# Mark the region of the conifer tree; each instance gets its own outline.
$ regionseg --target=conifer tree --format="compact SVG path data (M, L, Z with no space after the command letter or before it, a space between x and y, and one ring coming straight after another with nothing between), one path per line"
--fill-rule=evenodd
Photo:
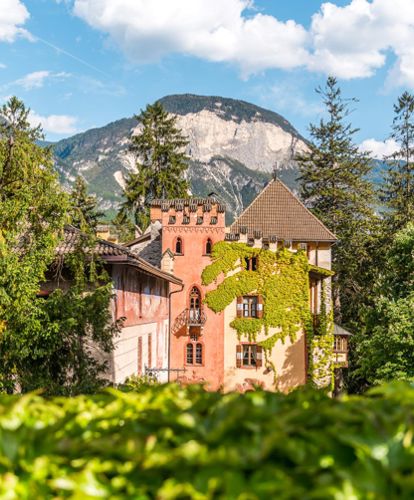
M32 348L34 341L42 349L42 338L44 331L41 326L43 314L36 299L41 283L45 278L46 271L53 260L57 242L61 236L67 208L67 198L60 188L54 168L50 150L40 147L37 142L43 138L40 127L32 128L28 120L29 111L19 99L13 97L0 108L0 389L12 390L20 370L25 364L28 357L34 358L40 354L38 349Z
M384 180L384 184L382 190L382 199L388 211L384 214L388 224L388 230L394 233L414 219L414 96L408 92L404 92L398 99L397 104L394 105L394 111L395 115L393 121L391 138L395 140L399 147L393 154L387 157L388 169Z
M87 186L85 180L80 175L76 179L70 195L71 211L71 224L77 228L83 230L83 231L88 230L95 232L99 221L104 215L104 213L98 210L96 197L88 194Z
M367 178L372 168L370 156L366 153L360 152L353 139L357 130L347 120L350 113L350 104L356 99L344 99L335 77L329 77L324 88L315 89L321 97L327 115L327 119L322 118L319 123L310 125L310 134L313 142L309 144L309 151L297 156L300 172L301 194L303 199L319 219L338 237L339 241L333 248L333 269L336 273L333 283L334 305L336 320L349 323L357 317L359 305L369 298L369 287L372 280L370 261L374 243L373 234L373 227L376 220L372 208L374 202L372 185Z
M136 166L138 170L127 177L124 192L125 201L122 206L118 222L124 221L131 215L134 222L144 230L149 222L149 206L151 201L156 198L182 198L187 196L189 186L185 176L188 166L189 159L184 152L188 142L176 124L176 118L166 112L161 103L157 102L149 106L136 117L138 124L142 127L140 132L132 137L131 151L135 153L137 159Z

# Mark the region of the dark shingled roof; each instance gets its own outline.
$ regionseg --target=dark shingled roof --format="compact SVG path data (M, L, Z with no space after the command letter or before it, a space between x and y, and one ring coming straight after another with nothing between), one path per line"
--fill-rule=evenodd
M182 281L169 273L163 271L149 263L144 259L131 252L128 248L105 240L98 239L96 245L95 252L105 261L114 263L119 262L125 263L141 269L145 273L157 276L173 283L182 285ZM64 237L59 243L55 251L56 256L63 256L72 253L76 248L82 237L82 232L73 226L67 225L64 230Z
M174 199L167 200L165 199L154 199L151 203L151 207L160 207L164 211L168 211L171 207L178 211L182 211L184 207L188 207L189 211L196 212L198 207L198 206L202 206L205 213L211 211L213 205L217 205L218 212L225 212L226 206L213 197L207 198L196 198Z
M264 238L276 237L278 240L307 242L308 241L323 241L332 242L336 241L335 235L326 228L298 199L279 179L271 181L257 197L241 214L230 227L230 233L244 233L253 238L258 233Z

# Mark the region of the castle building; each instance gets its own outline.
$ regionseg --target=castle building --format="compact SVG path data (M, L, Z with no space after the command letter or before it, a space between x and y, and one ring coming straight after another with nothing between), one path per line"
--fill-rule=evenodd
M225 224L225 206L214 197L165 200L154 200L151 205L151 224L146 232L128 245L131 251L167 273L179 277L184 285L170 290L170 324L168 354L169 380L179 380L187 382L205 382L209 389L245 390L259 384L267 389L287 391L307 382L311 367L324 384L330 377L330 369L335 361L332 350L342 343L333 341L333 324L331 340L320 342L315 334L317 327L310 330L309 322L313 328L322 314L330 315L331 248L337 239L295 196L281 181L276 179L271 181L229 228ZM326 345L332 349L326 358Z

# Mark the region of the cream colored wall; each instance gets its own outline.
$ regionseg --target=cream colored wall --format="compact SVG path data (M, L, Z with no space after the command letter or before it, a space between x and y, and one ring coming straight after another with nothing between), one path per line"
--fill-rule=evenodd
M161 324L154 322L127 327L122 329L121 334L117 337L113 354L113 380L115 384L123 383L127 377L144 374L144 369L148 364L148 354L149 348L148 344L149 334L151 334L151 355L152 359L151 368L167 368L168 364L168 320L164 320ZM138 338L142 336L142 373L138 374ZM161 382L167 382L167 372L160 372L157 379Z
M251 387L251 383L262 383L267 390L278 390L287 392L295 387L306 383L306 354L305 337L303 331L298 332L296 341L291 343L288 337L284 344L279 340L275 345L268 359L275 365L278 378L276 387L274 381L274 371L266 369L264 355L263 360L262 367L258 368L236 368L236 346L240 343L237 336L237 332L230 325L231 321L236 318L236 299L224 311L225 318L224 319L225 328L224 337L224 391L239 390L245 390ZM263 331L257 338L258 342L267 338ZM269 336L273 335L277 330L272 328L269 332ZM247 342L243 337L240 341Z

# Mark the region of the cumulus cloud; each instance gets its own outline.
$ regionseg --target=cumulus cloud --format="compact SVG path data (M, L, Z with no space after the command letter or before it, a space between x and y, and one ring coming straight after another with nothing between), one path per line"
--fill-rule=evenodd
M141 63L154 62L171 53L182 53L202 58L211 61L237 63L245 74L276 67L286 69L292 68L305 64L308 54L305 47L308 35L303 27L291 20L283 23L272 16L257 13L247 18L241 15L254 4L249 0L150 0L119 0L115 2L111 0L75 0L73 12L93 27L107 33L126 53L131 60Z
M19 0L1 0L0 17L0 42L12 42L19 36L23 36L30 37L29 33L21 26L29 19L29 13L23 3Z
M94 28L107 34L127 55L130 59L139 63L154 62L171 53L179 53L199 57L209 61L233 63L238 65L245 76L272 68L288 69L301 67L347 79L369 77L386 64L387 56L391 51L396 60L388 79L394 84L414 86L414 0L351 0L346 6L338 6L328 2L323 3L319 11L313 15L309 30L292 20L282 22L275 17L256 12L253 0L110 0L74 0L74 13Z
M60 135L63 134L72 134L77 131L76 124L78 120L77 117L72 116L68 115L53 115L44 116L40 115L33 111L31 111L28 118L31 125L35 127L40 124L43 130L47 132Z
M392 154L396 151L400 149L398 143L393 139L388 139L384 141L379 141L373 138L364 140L360 145L359 148L362 151L371 153L373 158L381 159Z
M30 90L43 87L46 81L51 79L60 80L69 76L69 74L64 72L59 72L57 73L45 70L30 73L19 79L13 82L13 85L17 85L21 87L25 90Z
M310 32L313 46L313 52L308 67L313 70L317 70L332 74L345 79L369 77L386 63L387 52L392 51L396 57L396 62L389 76L394 84L414 86L414 2L410 0L352 0L348 5L340 7L330 3L326 3L321 6L321 11L313 16Z

